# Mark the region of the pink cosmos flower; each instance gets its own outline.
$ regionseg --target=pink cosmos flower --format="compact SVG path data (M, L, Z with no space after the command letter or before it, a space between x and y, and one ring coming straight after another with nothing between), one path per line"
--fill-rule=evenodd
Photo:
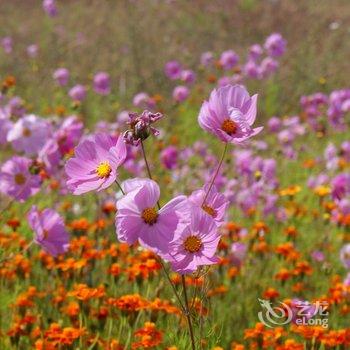
M74 194L78 195L95 190L99 191L107 188L117 179L117 168L122 165L126 157L126 147L121 136L115 141L110 135L101 133L93 136L91 140L84 140L75 148L75 157L69 159L65 166L65 170L69 178L66 184Z
M230 259L232 264L239 267L240 266L241 266L243 262L247 252L247 246L245 243L241 242L234 242L231 246L231 252Z
M250 97L246 89L240 85L227 85L227 86L215 89L211 93L209 100L203 103L199 114L198 121L201 127L216 136L224 142L226 142L238 144L259 133L264 128L260 127L252 129L252 126L256 118L257 108L257 95Z
M253 79L260 79L262 73L260 68L257 64L257 63L252 60L248 60L250 61L247 61L243 68L243 71L246 76Z
M94 77L93 83L95 92L102 95L108 95L111 91L110 81L110 77L108 73L104 72L98 72Z
M193 70L183 70L180 77L183 82L190 84L194 83L195 79L196 79L196 75Z
M82 135L84 126L81 120L77 116L73 115L68 117L64 119L58 129L54 134L54 138L56 139L62 154L65 154L70 152L78 142Z
M280 33L273 33L267 38L265 42L264 47L267 51L269 55L274 57L278 57L283 55L286 49L286 45L287 43Z
M55 211L51 209L47 208L42 211L39 211L36 206L33 206L30 211L27 218L30 226L35 232L34 242L41 246L45 251L51 255L56 256L60 254L64 253L68 250L69 246L69 235L65 228L64 222L61 216Z
M60 153L58 142L57 144L56 140L51 138L46 143L40 151L38 155L38 160L44 164L45 165L45 169L49 174L53 175L57 169L58 166L62 158L61 151Z
M278 68L279 64L278 61L270 57L267 57L263 59L260 66L262 76L266 78L275 73Z
M24 106L24 102L20 97L16 96L15 96L11 98L10 98L6 107L7 111L8 112L10 116L14 116L18 118L19 118L23 117L26 111Z
M210 66L214 61L214 58L213 53L208 51L203 53L202 54L200 58L201 65L205 66L206 67Z
M140 92L133 97L133 105L137 107L143 108L147 108L152 109L154 108L156 104L154 99L149 96L146 92Z
M213 186L208 194L209 186L208 184L201 189L195 191L189 196L189 200L195 205L202 209L206 214L212 218L217 225L219 225L223 222L226 210L228 206L229 202L226 197L222 193L218 192L216 187Z
M174 80L179 79L181 74L182 69L181 64L177 61L173 60L175 61L170 61L166 63L164 70L165 70L165 74L169 79Z
M41 182L39 176L31 174L29 169L32 163L30 159L23 157L15 156L3 164L0 171L0 192L12 197L21 202L23 202L29 197L35 194L39 191Z
M15 150L20 151L24 151L28 155L33 155L37 154L44 145L49 136L50 136L51 130L49 123L47 121L32 114L31 115L27 115L17 121L7 135L7 141L11 142Z
M32 44L28 46L26 50L27 54L30 58L34 58L37 57L38 53L38 51L39 49L37 44Z
M180 85L180 86L175 87L173 91L173 98L175 101L180 103L184 101L188 98L189 94L190 93L188 88L185 86Z
M262 47L258 44L253 44L249 49L249 60L257 61L262 55L263 54L263 50Z
M64 86L68 84L70 74L68 69L64 68L57 68L53 74L53 77L60 86Z
M69 90L69 96L75 101L81 102L82 101L86 98L86 94L87 92L85 86L79 84L77 85L76 85Z
M55 17L57 14L58 13L56 4L55 0L44 0L42 5L44 10L47 14L47 15L51 17Z
M219 62L223 69L228 70L232 69L237 63L238 63L239 59L238 55L232 50L228 50L223 52L222 53Z
M184 229L177 232L172 242L168 245L169 259L173 270L181 274L191 273L197 270L198 266L209 265L216 264L219 260L215 255L218 244L220 240L220 234L218 233L218 229L212 218L196 207L192 207L191 221Z
M177 165L178 155L178 151L176 147L174 146L169 146L162 150L162 151L160 156L162 164L164 165L164 167L171 170L171 169L175 169Z
M13 48L13 42L11 37L3 37L5 38L1 39L1 44L6 54L10 54L12 52Z
M174 198L160 209L156 208L160 195L160 191L159 187L155 181L147 179L136 179L125 181L122 185L126 194L117 203L116 228L117 234L120 241L134 244L137 240L144 247L153 251L162 256L168 254L168 247L169 243L174 237L175 232L188 222L190 213L186 196L182 195Z

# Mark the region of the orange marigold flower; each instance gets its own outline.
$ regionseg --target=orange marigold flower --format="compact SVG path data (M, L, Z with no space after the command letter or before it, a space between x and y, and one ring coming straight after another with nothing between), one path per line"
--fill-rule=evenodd
M207 296L210 297L217 295L226 294L228 290L228 287L223 285L222 285L220 286L219 286L215 288L208 291Z
M36 341L34 347L35 345L35 350L55 350L57 349L54 343L51 342L47 340L42 340L40 339Z
M293 339L288 339L283 343L285 344L276 347L276 350L304 350L304 345L300 343L299 343Z
M294 196L301 191L301 187L298 185L292 185L288 187L279 191L280 196L288 196L292 197Z
M163 311L170 314L175 314L179 315L181 314L181 310L175 306L173 306L170 302L166 300L162 300L158 298L155 299L155 300L151 302L148 306L148 308L154 311Z
M80 309L79 304L77 302L73 301L71 301L67 306L63 308L63 312L70 317L77 317L79 315Z
M312 267L310 265L307 261L301 261L297 262L294 270L294 274L297 275L311 275L313 271Z
M6 222L8 226L12 228L14 230L16 230L20 225L20 220L17 218L13 218L11 219Z
M3 82L2 84L3 88L7 89L12 87L16 85L16 78L13 76L7 76Z
M239 273L239 269L236 267L233 267L229 268L229 269L227 273L228 277L232 278L236 277Z
M253 339L263 335L265 330L265 326L261 323L256 323L255 327L251 329L246 329L244 332L244 339L246 339L253 338Z
M232 343L231 346L231 350L243 350L245 349L244 345L235 343Z
M55 344L66 345L70 345L77 339L81 337L86 333L85 328L81 328L67 327L62 329L60 325L56 323L53 323L45 333L45 337L49 340L53 342Z
M117 210L116 206L114 202L115 201L108 201L103 204L102 209L105 214L112 214L116 212Z
M298 293L304 290L305 288L305 286L303 282L299 282L295 283L292 287L292 291Z
M295 226L288 226L284 231L287 236L289 237L293 237L293 238L297 236L298 232Z
M267 253L269 251L269 247L266 241L255 242L252 248L253 252L259 253L262 254Z
M73 296L80 300L85 301L89 300L93 298L101 298L105 296L105 288L104 286L100 286L96 288L90 288L85 284L78 284L74 286L74 290L68 293L68 296Z
M150 322L146 322L143 328L138 329L134 334L136 338L140 338L140 340L136 342L132 343L131 349L147 348L150 348L158 346L162 342L163 336L162 332L156 329L156 327L154 323Z
M140 310L144 309L149 306L149 302L145 299L144 299L138 294L134 294L130 295L125 295L121 297L116 299L112 298L107 299L107 304L114 306L123 311L130 312L140 311Z
M90 225L87 219L85 218L79 218L81 219L77 219L71 222L69 225L73 230L80 231L87 231L90 226Z
M267 288L263 294L263 297L266 299L272 299L276 298L280 295L278 291L274 288L270 287L268 289Z
M119 263L113 263L109 269L108 270L109 273L114 276L119 276L121 272L121 267Z
M275 279L277 280L284 281L288 280L291 276L291 274L289 270L285 268L281 268L277 274L275 275Z
M259 237L263 237L265 234L270 232L270 230L268 226L265 222L261 221L260 221L256 223L255 223L252 229L252 231L254 235Z

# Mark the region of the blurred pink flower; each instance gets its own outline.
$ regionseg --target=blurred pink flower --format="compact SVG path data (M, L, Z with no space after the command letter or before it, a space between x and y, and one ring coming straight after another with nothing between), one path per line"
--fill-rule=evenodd
M170 61L166 63L165 68L165 74L169 79L174 80L179 79L181 74L182 69L181 64L177 61L173 60L175 61Z
M69 90L69 96L75 101L81 102L82 101L86 98L86 93L87 93L86 89L83 85L79 84L77 85L76 85Z
M180 103L184 101L188 98L189 94L190 93L188 88L185 86L184 86L181 85L174 88L172 96L175 101Z
M283 55L286 49L286 45L287 43L285 39L283 38L281 34L277 33L272 33L266 40L264 46L270 56L274 57L278 57Z
M104 72L98 72L94 77L93 83L95 92L101 95L106 95L110 94L111 90L110 81L110 77L108 73Z
M30 167L33 162L29 159L24 157L14 156L3 164L0 171L0 192L1 192L21 202L25 201L29 197L37 193L40 189L41 181L39 175L34 175L30 173Z
M55 211L51 209L47 208L42 211L39 211L36 206L33 206L30 211L28 215L28 222L31 228L34 230L35 234L34 242L41 246L46 252L53 256L65 253L69 247L69 235L65 228L64 222L62 217Z
M44 145L46 141L51 135L51 126L47 121L32 114L31 115L27 115L17 121L10 130L7 135L7 141L12 143L13 148L18 151L24 151L28 155L36 155Z
M53 73L53 77L60 86L64 86L68 84L70 74L68 70L69 69L63 68L59 68Z

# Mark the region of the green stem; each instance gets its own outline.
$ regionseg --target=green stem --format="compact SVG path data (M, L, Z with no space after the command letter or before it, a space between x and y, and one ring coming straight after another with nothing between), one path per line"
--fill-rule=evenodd
M182 282L182 287L183 285L185 303L186 313L185 313L188 323L189 331L191 340L192 350L195 350L195 342L192 324L190 312L189 307L187 292L186 286L185 277L184 275L181 276Z
M228 144L226 141L224 148L221 158L218 164L217 168L213 177L211 181L207 192L203 200L202 205L202 206L204 205L209 194L212 188L216 178L222 165L223 161L225 157L228 145Z
M125 191L123 189L121 185L118 181L119 180L115 180L115 181L123 195L125 195Z
M186 314L186 309L183 304L179 295L176 289L176 287L173 282L172 282L168 272L163 262L160 258L157 257L157 260L161 265L164 273L173 290L177 300L183 313Z
M149 164L147 159L145 150L144 145L142 139L141 142L141 146L142 152L146 167L148 175L148 177L152 180L153 180L152 175L151 173ZM159 200L157 202L158 209L160 209L161 208Z

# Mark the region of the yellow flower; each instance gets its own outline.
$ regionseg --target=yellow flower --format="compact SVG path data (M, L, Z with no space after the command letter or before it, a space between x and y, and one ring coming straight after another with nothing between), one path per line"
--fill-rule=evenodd
M279 191L280 196L293 196L301 191L301 187L298 185L292 185L288 187Z
M330 194L331 190L328 186L321 186L323 185L316 187L314 190L315 194L321 197L323 197L329 194Z

